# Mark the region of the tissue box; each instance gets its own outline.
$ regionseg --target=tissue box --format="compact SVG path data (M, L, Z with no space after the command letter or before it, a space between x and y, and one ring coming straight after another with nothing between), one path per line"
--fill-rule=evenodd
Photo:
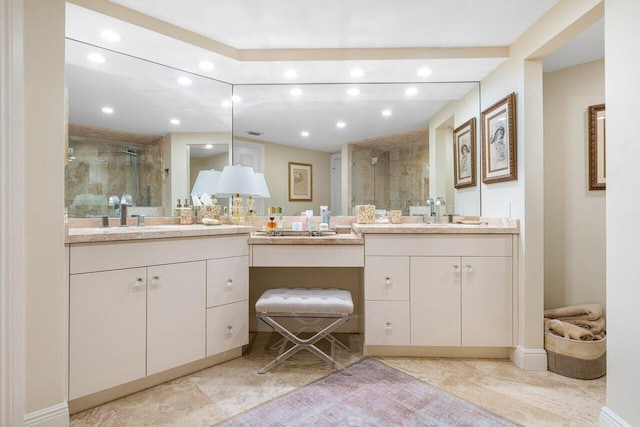
M355 207L356 211L357 223L364 224L373 224L375 219L375 205L358 205Z
M206 218L219 220L220 216L220 205L214 205L210 206L199 206L197 210L197 223L201 224L203 218Z

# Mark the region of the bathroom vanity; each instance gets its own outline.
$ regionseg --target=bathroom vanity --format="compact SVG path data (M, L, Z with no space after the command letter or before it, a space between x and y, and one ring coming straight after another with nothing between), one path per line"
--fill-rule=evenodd
M73 412L241 355L242 346L247 344L249 330L263 330L252 315L254 299L270 286L306 286L345 287L352 292L356 309L345 331L364 333L365 355L440 355L505 357L516 342L517 298L518 223L514 220L496 220L481 225L375 224L353 224L351 233L319 236L270 236L255 232L252 226L159 225L143 227L70 229L67 239L69 278L69 401Z

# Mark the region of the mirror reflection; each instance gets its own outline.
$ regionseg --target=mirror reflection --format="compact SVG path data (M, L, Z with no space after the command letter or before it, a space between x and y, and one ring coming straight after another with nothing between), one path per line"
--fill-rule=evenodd
M130 193L133 206L128 209L132 215L170 216L179 199L183 200L189 196L198 168L221 168L228 164L231 147L231 85L72 40L66 40L66 73L68 97L68 148L69 160L65 174L65 204L71 217L116 216L118 206L108 200Z
M281 206L286 214L294 214L312 208L317 216L321 205L329 206L334 215L353 215L353 208L360 204L375 204L378 209L402 210L405 215L424 213L427 198L443 197L454 212L467 215L480 215L480 186L459 190L453 189L453 127L479 114L479 87L476 81L459 83L326 84L286 85L234 85L234 162L253 166L256 170L264 172L272 197L264 202L265 206ZM312 165L312 201L296 201L291 192L291 163Z

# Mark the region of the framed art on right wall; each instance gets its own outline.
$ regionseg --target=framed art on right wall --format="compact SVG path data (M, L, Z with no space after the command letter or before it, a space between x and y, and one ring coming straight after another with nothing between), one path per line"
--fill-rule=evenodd
M606 190L606 119L605 104L599 104L597 105L589 106L588 110L589 122L589 190Z
M482 165L483 183L487 184L506 181L517 180L517 156L515 106L515 93L511 93L482 112Z

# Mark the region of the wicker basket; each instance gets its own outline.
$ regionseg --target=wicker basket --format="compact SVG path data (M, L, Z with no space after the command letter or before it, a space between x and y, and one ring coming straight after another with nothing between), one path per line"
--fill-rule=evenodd
M602 377L606 374L606 335L603 339L595 341L580 341L566 338L555 335L549 332L545 332L545 350L547 351L548 369L553 372L565 376L578 379L594 379Z

